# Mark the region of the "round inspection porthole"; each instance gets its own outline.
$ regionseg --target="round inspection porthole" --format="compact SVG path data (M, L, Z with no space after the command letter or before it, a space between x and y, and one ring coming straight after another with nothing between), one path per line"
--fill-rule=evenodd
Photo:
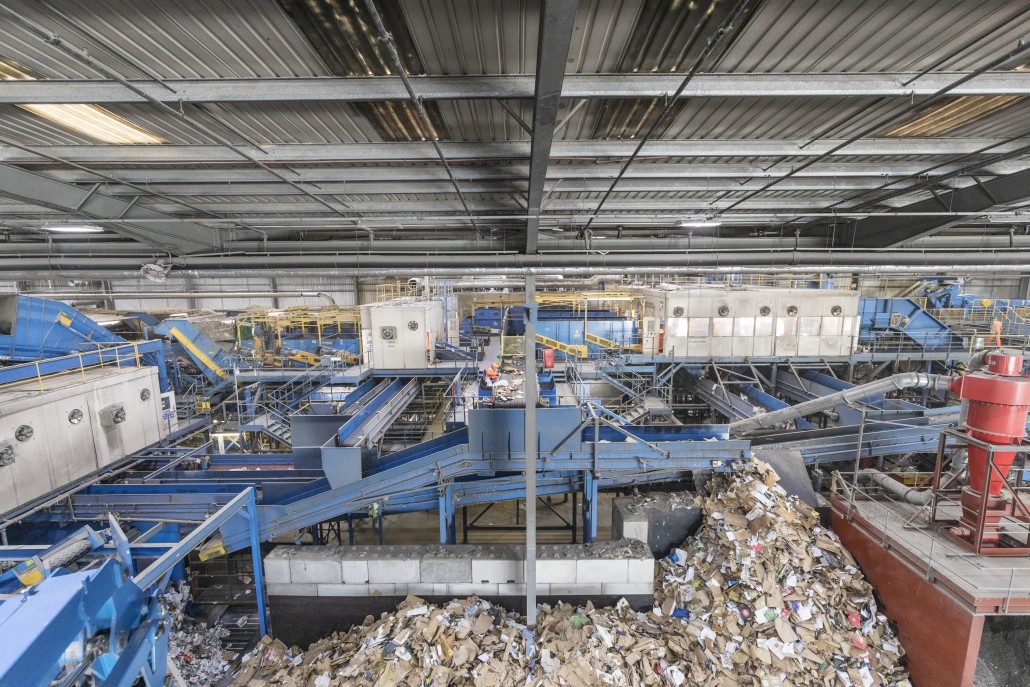
M831 315L834 316L840 316L842 313L842 307L838 305L835 305L831 307Z
M141 401L146 401L150 399L151 395L151 389L145 388L140 391L140 397Z
M28 425L21 425L16 430L15 437L18 441L23 442L28 441L34 434L34 429Z
M725 317L729 315L730 311L729 306L723 305L718 308L718 313L720 317Z
M80 424L84 417L83 412L79 409L73 409L68 416L68 420L70 424L75 425Z
M684 313L684 308L681 306L677 306L673 308L672 315L675 317L682 317Z
M771 308L768 306L761 306L759 311L761 316L766 317L764 316L769 316L771 313Z
M787 307L786 312L788 316L796 316L798 312L798 310L797 306L792 305Z

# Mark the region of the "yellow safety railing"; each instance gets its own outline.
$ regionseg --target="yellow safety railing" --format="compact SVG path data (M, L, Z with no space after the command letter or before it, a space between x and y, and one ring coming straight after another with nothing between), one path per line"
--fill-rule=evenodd
M84 384L86 380L86 370L111 367L122 368L123 364L130 367L142 367L142 355L139 350L139 342L130 342L113 346L105 346L96 342L97 352L90 351L51 358L44 360L6 366L2 369L6 372L14 370L31 370L34 374L19 380L0 384L0 390L34 379L38 385L40 391L47 391L46 382L78 371ZM53 372L42 372L41 364L65 360L78 362L59 371ZM98 353L104 355L110 353L112 358L88 364L83 362L84 356L92 356Z
M565 354L581 358L588 358L588 349L586 345L578 344L567 344L557 340L538 334L534 337L536 342L559 351Z
M642 352L643 348L643 344L624 344L613 341L588 332L584 334L584 338L587 342L609 350L625 350L635 352Z

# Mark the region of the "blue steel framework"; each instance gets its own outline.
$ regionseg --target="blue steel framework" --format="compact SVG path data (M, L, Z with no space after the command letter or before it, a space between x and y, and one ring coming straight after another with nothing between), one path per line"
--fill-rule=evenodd
M169 616L160 599L177 564L228 520L239 514L247 523L254 568L254 579L260 632L268 632L258 532L256 489L247 487L175 544L139 547L126 540L112 517L109 543L90 552L100 563L72 573L58 567L37 583L20 591L0 604L0 631L5 649L0 654L0 684L25 687L50 685L63 670L64 684L73 684L89 670L99 687L132 687L141 677L149 687L163 686L166 672ZM2 547L0 558L19 561L28 551L22 547ZM110 636L104 653L91 652L90 640L103 633ZM163 550L154 562L133 576L134 557L152 558L158 550ZM70 658L72 646L78 647L79 658Z
M102 519L112 509L128 522L170 521L199 524L175 550L187 551L218 527L229 552L252 545L257 585L261 584L256 542L299 533L321 522L362 515L375 504L380 514L439 509L441 542L455 541L455 514L459 506L525 498L524 454L519 443L488 447L466 425L444 435L374 460L356 481L333 488L319 466L300 465L296 453L268 455L239 454L211 455L209 470L184 469L185 458L206 448L165 446L151 449L111 467L120 481L87 483L41 501L32 513L10 514L0 522L2 533L16 537L20 524L54 525ZM567 408L539 408L541 432L536 494L582 493L584 539L591 542L597 535L597 495L600 489L679 479L696 470L729 470L754 447L800 449L807 463L873 458L914 451L932 452L941 430L957 420L954 408L927 409L926 405L869 398L860 409L834 408L840 426L820 428L818 418L799 420L795 431L749 440L728 438L724 426L636 426L597 403L584 399L572 422ZM900 351L867 351L842 360L722 360L714 381L701 376L706 361L625 354L615 359L607 351L605 367L594 379L620 375L626 394L640 395L642 386L670 385L682 368L692 393L731 421L842 389L849 383L805 366L851 368L863 362L879 362L881 369L902 359ZM472 368L464 362L421 371L372 371L362 367L333 372L327 382L356 387L341 407L353 406L351 415L342 417L337 439L345 444L352 431L363 431L365 421L392 396L402 378L453 376L457 384ZM236 383L285 383L296 372L253 370L238 373ZM926 364L951 364L964 358L964 351L938 349L914 355ZM81 602L54 592L53 603L39 609L47 618L58 618L66 605ZM151 589L168 578L151 572L144 580ZM5 556L25 556L41 547L5 550ZM570 378L589 381L591 373L572 367ZM138 546L140 555L157 553L163 545ZM156 636L156 625L146 624L148 636ZM59 576L44 583L59 589ZM220 468L252 468L226 472ZM245 496L246 510L238 505Z

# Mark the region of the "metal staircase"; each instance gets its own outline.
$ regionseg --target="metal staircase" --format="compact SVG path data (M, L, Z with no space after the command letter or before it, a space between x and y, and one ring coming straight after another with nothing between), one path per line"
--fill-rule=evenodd
M290 445L292 437L292 431L289 418L299 407L307 397L330 382L337 366L330 360L304 370L294 377L266 394L261 405L261 411L247 424L241 423L241 430L262 431L284 444Z
M642 404L645 396L652 395L656 388L655 365L627 365L621 357L616 355L609 355L601 360L597 369L601 378L624 395L623 401L620 405L620 414L624 415L633 408Z

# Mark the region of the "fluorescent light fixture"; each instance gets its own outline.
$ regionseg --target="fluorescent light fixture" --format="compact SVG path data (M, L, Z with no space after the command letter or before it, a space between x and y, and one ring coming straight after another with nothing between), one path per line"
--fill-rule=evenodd
M166 141L133 123L98 106L87 104L35 104L17 106L71 130L78 132L102 142L113 144L160 144Z
M710 220L684 220L679 223L680 227L698 228L705 227L718 227L722 225L722 222Z
M18 107L57 124L102 142L114 144L161 144L167 141L132 122L99 106L90 104L19 104ZM6 61L0 60L0 81L27 80L38 80L38 78Z
M44 227L45 231L56 233L82 234L91 233L102 233L105 231L102 227L94 225L64 225L62 226L52 226Z

